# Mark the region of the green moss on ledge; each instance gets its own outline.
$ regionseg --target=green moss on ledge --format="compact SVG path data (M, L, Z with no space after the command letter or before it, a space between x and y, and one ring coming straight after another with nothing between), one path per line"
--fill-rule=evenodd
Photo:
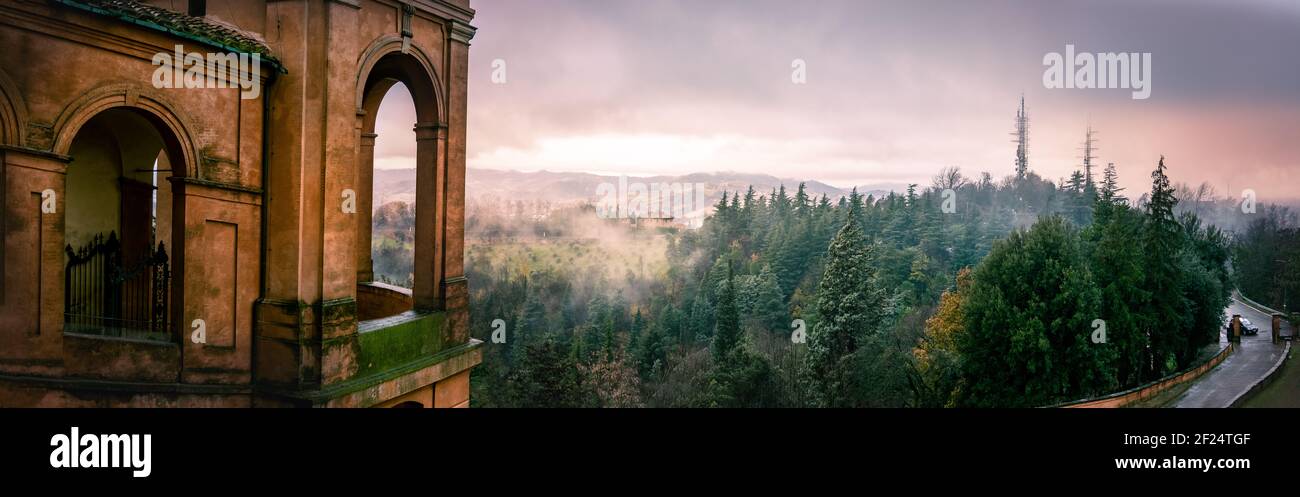
M359 367L357 374L358 377L380 372L401 366L418 358L436 355L441 349L441 340L440 336L445 320L445 313L408 311L391 317L363 322L358 325L360 351L358 359Z

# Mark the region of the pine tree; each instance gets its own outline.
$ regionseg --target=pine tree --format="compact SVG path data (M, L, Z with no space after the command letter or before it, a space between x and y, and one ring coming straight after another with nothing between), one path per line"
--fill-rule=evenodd
M795 214L800 220L807 219L811 205L811 201L806 191L806 185L804 182L800 182L794 200Z
M806 357L810 383L817 403L824 406L838 405L852 401L847 391L850 373L842 362L845 357L855 352L864 341L878 333L886 305L883 294L876 286L874 279L872 254L856 219L851 216L832 241L827 253L826 266L818 291L817 309L821 320L808 335L808 353Z
M1101 198L1108 202L1125 202L1128 200L1119 193L1125 189L1118 186L1118 178L1117 171L1113 163L1109 163L1105 169L1103 179L1101 194Z
M734 278L730 265L728 263L727 277L723 288L718 299L717 310L716 329L713 338L712 351L715 364L724 364L733 360L741 338L740 316L737 308Z
M644 345L645 335L647 335L646 328L646 321L639 307L634 314L629 327L627 346L628 354L635 360L640 348Z
M664 365L667 361L667 346L664 333L658 324L651 324L640 336L637 347L633 352L638 371L643 378L649 379L659 372L654 370L656 365Z
M552 340L547 339L527 346L520 366L510 372L505 383L511 391L508 397L514 401L513 405L521 407L583 407L589 405L589 396L577 363Z
M731 269L727 263L727 258L724 256L716 260L708 273L705 283L705 293L709 300L716 305L718 296L722 287L726 281L728 273Z
M758 207L753 186L751 184L748 188L743 200L739 217L739 228L747 240L747 250L752 249L752 243L754 238L755 220L757 213Z
M703 295L698 295L692 304L691 312L690 325L687 329L690 336L684 337L682 343L687 344L707 340L711 335L714 320L712 308Z
M1093 205L1093 201L1089 196L1089 186L1083 173L1076 169L1067 181L1062 182L1061 189L1064 199L1063 211L1067 218L1077 226L1081 227L1090 224Z
M1104 170L1102 182L1094 203L1093 214L1095 222L1106 223L1109 216L1119 207L1127 207L1127 199L1119 193L1124 189L1118 186L1118 176L1114 164L1110 162Z
M754 303L751 316L760 323L766 330L780 332L786 329L790 320L788 310L784 302L776 276L769 265L764 264L757 278L757 286L754 299Z
M546 318L545 307L540 296L540 290L535 286L530 286L525 302L516 322L514 333L507 335L508 350L511 356L521 356L527 345L540 342L545 339L546 329Z
M1152 174L1153 186L1148 202L1143 244L1146 256L1146 281L1144 287L1152 295L1144 314L1143 328L1150 338L1150 363L1152 370L1148 377L1159 377L1178 369L1179 364L1188 361L1188 342L1185 332L1190 324L1187 312L1189 305L1184 296L1181 262L1177 256L1182 249L1182 230L1173 213L1178 200L1165 172L1166 168L1163 155Z
M807 224L806 224L801 227L795 226L788 229L782 229L783 240L781 244L781 250L774 254L774 260L773 269L785 297L792 295L803 276L810 257L808 248L812 237Z

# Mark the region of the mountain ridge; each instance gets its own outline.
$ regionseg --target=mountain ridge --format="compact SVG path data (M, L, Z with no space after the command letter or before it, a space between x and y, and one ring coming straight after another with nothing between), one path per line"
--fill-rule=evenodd
M618 186L621 176L586 172L526 171L468 168L466 174L466 195L468 199L502 199L512 201L539 201L561 203L593 201L598 198L598 186L604 182ZM853 188L840 188L815 179L781 178L773 175L727 171L716 171L678 175L626 176L627 183L680 183L703 184L709 204L715 203L724 192L742 192L752 185L757 195L770 195L772 190L784 185L788 196L793 196L800 182L804 182L809 196L816 198L824 194L833 201L850 193ZM409 203L414 200L415 182L415 169L376 169L374 175L374 198L376 207L392 201L403 201ZM858 185L858 193L878 196L905 189L907 185L895 184Z

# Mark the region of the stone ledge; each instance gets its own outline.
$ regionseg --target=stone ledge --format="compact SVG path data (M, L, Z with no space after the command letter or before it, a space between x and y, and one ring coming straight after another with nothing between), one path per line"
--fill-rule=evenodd
M367 407L387 399L380 396L392 398L431 384L478 365L482 361L481 340L471 340L470 342L446 349L434 355L420 358L390 369L361 377L354 378L316 390L304 391L267 386L254 386L256 392L272 396L308 402L316 406L329 407Z
M1071 408L1107 408L1124 407L1155 396L1174 386L1197 379L1224 361L1236 348L1229 341L1215 355L1204 361L1162 378L1134 388L1092 399L1085 399L1067 402L1046 407Z
M231 395L242 394L249 394L253 391L249 385L221 384L192 384L171 382L163 383L110 380L101 380L81 378L54 378L27 376L19 376L0 374L0 381L31 386L38 386L56 390L72 391L77 390L114 393L146 394L151 393Z

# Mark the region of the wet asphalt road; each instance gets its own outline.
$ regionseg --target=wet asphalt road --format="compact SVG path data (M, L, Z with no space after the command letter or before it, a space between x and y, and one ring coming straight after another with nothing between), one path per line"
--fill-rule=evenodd
M1178 399L1171 403L1170 407L1201 407L1216 408L1229 407L1233 401L1246 392L1270 370L1282 356L1285 347L1284 343L1271 344L1272 320L1270 316L1234 298L1233 303L1224 311L1230 321L1232 314L1240 314L1260 329L1256 336L1243 335L1239 348L1231 354L1218 366L1197 380ZM1284 318L1282 322L1282 336L1293 336L1296 332ZM1226 330L1220 329L1220 342L1226 341Z

